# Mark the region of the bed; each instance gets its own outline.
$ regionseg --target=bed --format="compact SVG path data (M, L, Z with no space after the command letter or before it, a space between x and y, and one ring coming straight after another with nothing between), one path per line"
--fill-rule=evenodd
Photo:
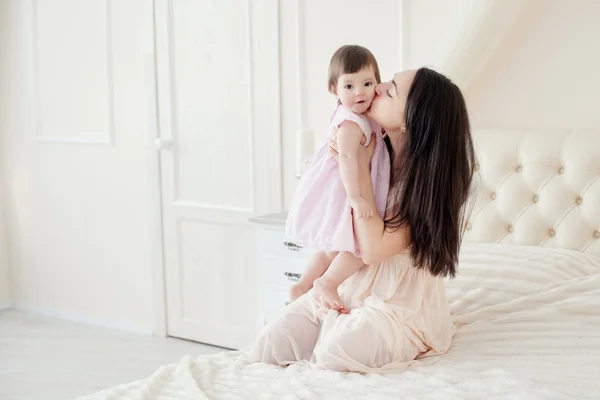
M478 163L476 180L477 194L467 227L457 278L447 282L448 299L458 329L449 352L433 365L422 365L417 362L406 371L384 375L344 374L297 365L286 368L248 363L243 351L194 358L189 356L162 368L146 379L106 390L82 399L381 399L600 399L600 132L534 131L482 131L475 132Z

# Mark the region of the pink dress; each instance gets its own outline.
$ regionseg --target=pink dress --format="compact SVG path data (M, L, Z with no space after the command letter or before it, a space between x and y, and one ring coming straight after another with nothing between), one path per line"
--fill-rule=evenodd
M373 132L375 135L376 145L371 164L371 177L377 211L383 218L389 189L390 175L390 160L380 126L363 115L358 114L343 106L338 106L332 118L326 139L320 149L314 154L301 178L289 211L286 227L286 234L290 240L301 246L313 248L320 251L343 251L352 253L356 256L360 256L357 241L354 235L352 213L347 194L341 178L338 162L329 155L328 135L345 120L356 122L366 136L365 146L369 145Z

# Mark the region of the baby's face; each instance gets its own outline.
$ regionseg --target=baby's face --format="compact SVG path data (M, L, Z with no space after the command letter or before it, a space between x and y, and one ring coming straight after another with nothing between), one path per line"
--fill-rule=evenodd
M374 72L372 67L367 67L356 73L350 74L344 74L340 76L337 83L336 92L342 104L357 113L362 114L368 110L375 95L375 85L377 84Z

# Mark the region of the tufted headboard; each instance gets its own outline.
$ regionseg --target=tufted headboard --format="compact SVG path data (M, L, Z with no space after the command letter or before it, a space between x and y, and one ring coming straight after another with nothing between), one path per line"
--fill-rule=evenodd
M475 188L477 194L466 229L464 242L492 242L565 248L600 254L600 131L526 131L481 130L473 132L478 162L476 167Z

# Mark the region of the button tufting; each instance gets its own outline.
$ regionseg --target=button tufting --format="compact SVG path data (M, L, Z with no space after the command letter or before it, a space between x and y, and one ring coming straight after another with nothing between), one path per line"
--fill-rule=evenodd
M499 131L483 129L476 132L477 152L470 170L477 170L473 179L474 192L471 216L461 220L461 228L465 233L465 242L508 242L516 244L538 244L548 247L565 247L600 255L600 156L592 157L591 149L600 149L600 133L578 132L523 131L500 138Z

